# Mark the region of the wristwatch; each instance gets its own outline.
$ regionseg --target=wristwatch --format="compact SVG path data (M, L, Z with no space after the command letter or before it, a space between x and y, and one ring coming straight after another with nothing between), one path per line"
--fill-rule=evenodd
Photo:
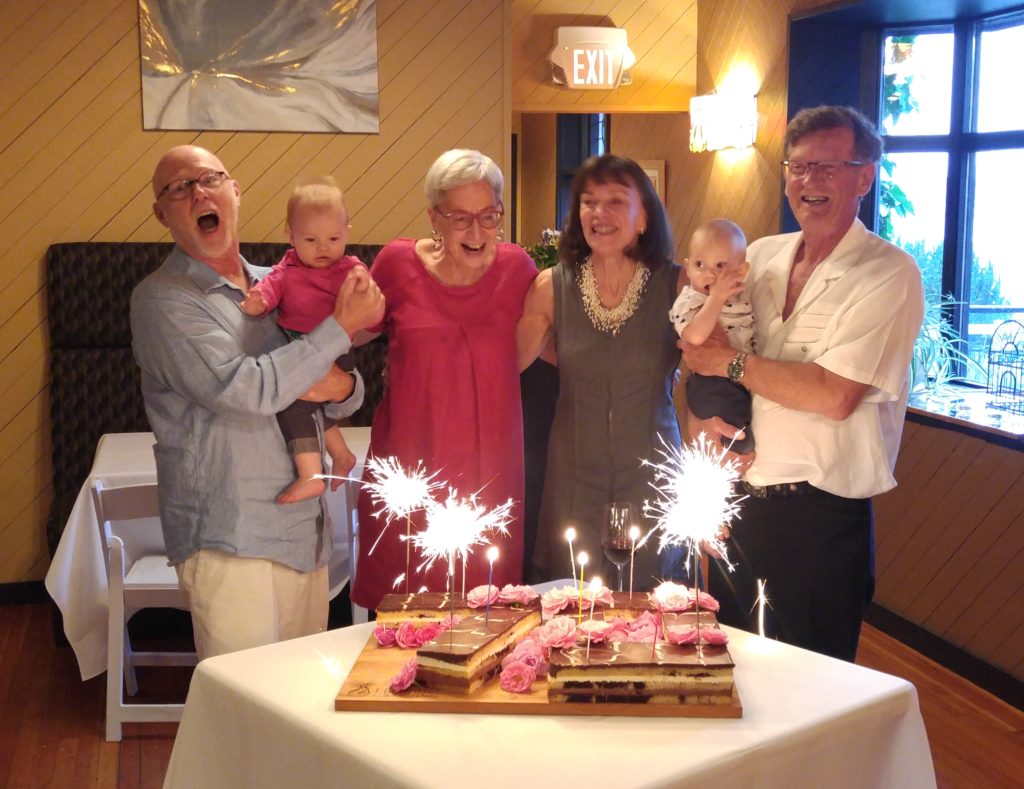
M743 376L745 371L745 362L747 355L745 352L738 352L729 362L727 366L727 377L731 382L739 383Z

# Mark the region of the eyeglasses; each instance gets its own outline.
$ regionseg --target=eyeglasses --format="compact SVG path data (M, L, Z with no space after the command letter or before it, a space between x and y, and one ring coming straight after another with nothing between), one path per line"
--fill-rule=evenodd
M863 161L851 160L809 161L786 160L781 163L787 170L789 175L796 178L804 178L816 170L826 180L834 178L843 167L863 165Z
M469 229L475 219L482 229L495 229L500 223L504 214L503 207L489 209L475 213L456 210L446 213L441 211L437 212L448 221L453 229L461 231Z
M228 178L227 174L222 171L207 170L195 178L174 180L165 185L156 196L158 200L165 195L172 201L182 200L190 196L193 192L196 185L208 190L219 189Z

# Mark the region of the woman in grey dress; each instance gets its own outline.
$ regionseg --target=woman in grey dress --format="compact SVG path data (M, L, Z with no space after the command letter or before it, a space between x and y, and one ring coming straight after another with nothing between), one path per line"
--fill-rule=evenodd
M597 571L610 586L616 573L600 550L607 503L632 502L642 514L643 500L653 498L650 469L641 465L643 459L661 459L656 453L662 441L678 447L680 431L672 396L680 354L667 313L686 278L680 267L670 261L674 246L664 208L647 176L635 162L611 154L586 160L577 172L571 185L571 212L559 246L559 265L540 273L529 291L517 334L521 369L533 361L550 340L554 343L559 374L559 392L550 438L540 521L532 561L527 563L527 578L534 582L569 576L570 569L565 530L572 525L577 532L574 551L585 550L589 554L588 577ZM663 574L654 543L635 553L635 589L648 588ZM651 523L640 524L646 533Z

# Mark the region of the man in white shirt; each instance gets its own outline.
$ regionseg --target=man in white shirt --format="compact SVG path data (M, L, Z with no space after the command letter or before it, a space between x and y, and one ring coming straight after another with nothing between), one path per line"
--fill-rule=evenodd
M757 437L756 455L742 457L747 467L742 490L748 495L731 535L730 557L738 567L732 575L715 562L710 585L722 604L722 621L753 629L757 579L764 579L770 604L765 625L770 636L851 662L855 657L862 615L874 591L873 535L871 497L895 486L893 471L906 407L910 359L923 317L923 294L919 270L912 257L867 230L856 217L861 199L871 188L883 145L875 127L851 107L820 107L799 112L789 124L785 141L785 192L802 232L763 238L751 245L749 288L755 316L757 356L737 353L722 341L682 347L689 370L706 375L725 375L749 388L753 396L753 430ZM698 423L691 415L690 430L732 435L732 429L714 420Z

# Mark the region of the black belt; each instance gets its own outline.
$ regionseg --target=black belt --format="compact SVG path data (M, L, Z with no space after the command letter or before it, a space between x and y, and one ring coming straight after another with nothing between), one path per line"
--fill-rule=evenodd
M755 498L764 499L779 497L786 497L809 494L819 490L806 481L784 483L761 486L754 485L741 480L740 487L746 494Z

